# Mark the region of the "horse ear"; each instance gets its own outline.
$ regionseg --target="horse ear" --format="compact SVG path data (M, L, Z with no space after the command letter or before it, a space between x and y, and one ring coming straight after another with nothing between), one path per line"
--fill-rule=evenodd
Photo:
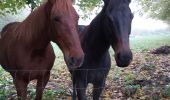
M103 0L104 4L108 4L110 0Z
M54 4L56 0L48 0L49 3Z
M126 1L129 5L131 2L131 0L125 0L125 3Z
M75 0L71 0L73 4L75 4Z

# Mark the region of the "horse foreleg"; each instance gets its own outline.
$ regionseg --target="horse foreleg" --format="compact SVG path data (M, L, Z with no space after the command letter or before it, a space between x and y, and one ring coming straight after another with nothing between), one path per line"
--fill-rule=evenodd
M26 81L22 79L14 78L13 80L16 88L18 99L19 100L27 100L27 86L29 82Z
M77 95L76 94L76 86L75 88L76 83L75 85L73 81L73 89L72 100L76 100Z
M99 98L102 92L103 88L96 88L94 89L93 90L93 100L99 100Z
M99 100L99 98L105 86L105 79L103 80L99 80L101 81L92 85L94 85L93 88L93 100Z
M74 71L72 71L72 79L73 87L72 100L76 100L77 96L76 85L76 77L74 75Z
M37 81L36 94L35 100L42 100L43 92L45 87L48 82L50 76L50 72L48 72L48 73L44 75L39 79Z
M78 100L87 100L86 95L86 93L87 83L81 81L77 81L79 82L76 82L76 87Z

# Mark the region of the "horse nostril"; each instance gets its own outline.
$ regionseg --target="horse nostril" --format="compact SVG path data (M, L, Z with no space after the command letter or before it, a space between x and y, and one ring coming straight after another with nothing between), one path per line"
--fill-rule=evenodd
M129 65L133 58L131 57L133 57L131 52L127 53L128 52L124 53L118 53L116 56L116 62L119 67L127 67Z
M130 52L127 54L127 58L130 60L134 59L133 58L132 52Z
M132 53L124 54L118 53L117 55L117 59L123 62L126 62L127 60L127 62L131 60L132 60Z
M83 61L83 59L78 57L70 57L68 63L69 61L68 66L71 68L77 68L81 66Z
M117 59L121 60L119 59L121 59L121 54L119 52L117 55Z
M73 64L77 63L76 62L76 58L74 57L70 57L70 62Z

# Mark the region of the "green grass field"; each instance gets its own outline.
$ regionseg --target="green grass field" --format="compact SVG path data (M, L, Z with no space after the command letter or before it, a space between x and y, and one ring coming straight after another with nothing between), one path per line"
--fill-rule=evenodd
M170 45L170 33L168 33L164 35L154 35L142 36L138 36L130 38L131 49L134 51L145 51L160 47L160 46L165 45Z

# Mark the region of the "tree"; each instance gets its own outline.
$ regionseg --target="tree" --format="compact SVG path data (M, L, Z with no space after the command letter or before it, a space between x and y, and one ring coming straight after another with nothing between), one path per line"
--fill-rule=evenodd
M0 15L5 15L7 13L8 14L9 13L13 14L17 14L17 11L25 7L26 7L26 5L30 6L31 10L32 10L38 5L41 3L41 0L3 0L1 1L0 2Z
M133 1L137 1L138 4L142 6L141 12L142 10L144 13L148 13L150 17L162 20L170 24L170 0L135 0ZM1 0L0 3L0 15L5 15L3 14L9 13L16 14L18 10L22 9L22 8L26 7L26 5L30 6L30 7L32 10L38 6L43 0ZM83 13L83 17L86 18L90 15L95 7L100 7L102 3L102 0L74 0L75 6L76 4Z
M17 9L20 9L25 6L25 2L22 0L3 0L1 1L0 2L0 15L4 15L6 13L10 13L14 14L17 13Z
M86 11L90 11L94 9L95 7L99 7L100 6L102 2L101 1L103 0L75 0L75 5L78 5L79 6L81 10Z
M79 13L80 17L86 19L86 18L90 18L90 17L94 12L97 13L98 13L98 9L94 10L94 8L98 7L98 8L102 6L102 0L75 0L75 6L76 4L79 8L80 9L78 10L83 12L83 14Z
M38 6L38 4L39 6L41 2L45 0L3 0L1 1L0 2L0 15L5 15L6 13L17 14L17 11L25 7L26 7L26 5L30 6L30 7L32 10ZM100 6L102 2L100 1L102 0L74 0L74 4L78 6L79 6L80 10L84 12L85 16L84 14L85 19L89 14L92 14L88 11L91 11L96 7Z
M150 17L157 19L162 20L169 24L170 24L170 0L137 0L137 1L142 7L143 9L142 10L145 14L145 12L149 14Z
M41 1L42 0L26 0L26 4L30 6L32 12L39 4L40 6Z

